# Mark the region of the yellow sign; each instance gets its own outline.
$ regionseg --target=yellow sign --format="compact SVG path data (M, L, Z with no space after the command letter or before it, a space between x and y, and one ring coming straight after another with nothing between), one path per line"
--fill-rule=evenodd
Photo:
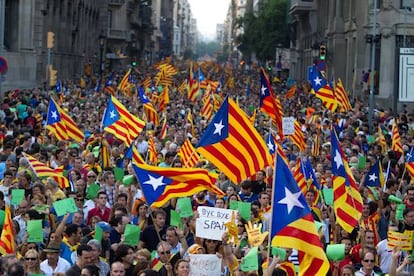
M236 222L235 216L235 212L233 211L231 216L231 220L229 222L225 223L225 225L227 228L230 238L229 242L234 243L232 244L237 245L239 244L238 233L238 228Z
M408 251L412 250L412 237L413 231L405 231L404 233L400 233L395 231L389 231L388 234L388 248L391 250L395 248L397 245L400 249L404 251Z
M262 227L262 223L258 224L251 225L253 224L249 221L247 225L246 224L246 229L248 237L248 242L251 247L253 247L261 245L265 239L268 234L268 231L262 233L261 231Z

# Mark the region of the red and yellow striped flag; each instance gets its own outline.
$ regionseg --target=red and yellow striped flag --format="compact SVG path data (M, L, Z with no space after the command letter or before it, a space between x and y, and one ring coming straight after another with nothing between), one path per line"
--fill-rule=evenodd
M381 126L378 126L378 144L381 146L382 150L381 152L384 153L387 151L387 145L386 140L384 136L382 131Z
M124 91L127 87L129 82L129 78L131 71L131 69L129 69L125 74L122 79L119 83L118 88L119 91Z
M168 105L170 102L169 91L169 87L167 86L165 86L163 90L159 96L158 111L161 112L166 112L167 103Z
M305 150L306 144L303 132L302 131L301 127L298 121L295 118L294 123L294 133L288 137L292 140L292 142L300 149L298 150L302 152Z
M395 117L393 121L392 132L392 150L401 154L403 153L402 145L400 136L397 124L396 125L396 120Z
M187 114L186 119L187 123L190 124L191 130L191 134L193 138L195 136L194 123L191 111L190 109Z
M194 103L196 103L199 92L199 82L197 77L195 76L194 75L193 68L193 64L191 63L189 75L188 84L188 91L187 95L188 99Z
M345 89L340 78L338 81L335 88L335 96L339 105L339 111L342 112L347 112L352 110L352 106L351 106L349 98Z
M5 214L3 226L1 235L0 244L0 253L3 257L7 254L12 254L16 253L15 250L15 241L13 227L13 223L10 210L7 204L5 204Z
M155 144L153 137L150 137L148 140L148 157L151 164L156 165L157 165L159 161L158 159L157 152Z
M180 158L183 168L191 168L195 166L200 160L200 156L198 154L195 150L194 146L191 143L189 139L186 139L186 140L182 146L181 146L179 151L178 154Z
M287 91L285 95L287 99L288 98L289 100L289 98L293 98L294 97L296 93L297 87L298 86L294 85L290 87L288 91Z
M334 209L338 224L347 232L351 233L358 224L362 213L363 205L362 197L359 191L359 187L354 178L344 154L336 133L334 129L331 130L331 165L333 176Z
M167 123L167 119L165 113L164 113L162 126L161 128L160 135L159 133L160 140L164 140L166 138L167 134L167 127L168 129Z
M201 115L208 123L211 119L213 114L213 103L211 97L205 100L204 103L203 107L201 111Z
M304 175L302 172L302 167L301 169L302 164L301 159L298 157L296 161L296 164L293 172L293 176L299 187L303 195L306 195L307 187L307 183Z
M33 157L25 153L23 153L23 155L26 159L28 161L29 165L35 174L37 176L41 178L44 177L52 177L58 183L61 188L64 188L69 187L69 182L67 178L63 176L63 168L61 168L53 169L47 166Z
M317 157L319 156L320 149L321 145L320 138L319 129L315 135L314 140L312 144L312 156Z

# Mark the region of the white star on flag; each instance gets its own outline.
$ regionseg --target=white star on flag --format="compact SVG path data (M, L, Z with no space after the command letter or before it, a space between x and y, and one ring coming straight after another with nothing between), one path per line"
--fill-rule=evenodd
M370 175L369 176L369 182L375 182L378 177L377 177L375 173L374 173Z
M280 204L286 204L287 206L288 215L292 210L294 206L296 206L300 208L305 208L299 200L300 195L301 197L301 191L300 191L296 193L292 193L286 186L285 188L285 197L277 202Z
M51 113L53 114L51 115L54 120L57 120L58 116L56 111L52 111Z
M270 140L269 140L267 145L269 149L269 150L273 152L274 150L274 146L271 142Z
M110 113L110 118L113 119L116 117L115 111L113 110L111 110Z
M158 187L167 185L163 181L164 176L157 177L159 178L153 177L153 176L149 174L149 176L148 174L149 180L145 181L143 184L151 185L152 186L154 191L156 191Z
M336 165L337 169L341 166L343 165L343 161L341 155L337 149L335 153L334 161Z
M266 93L267 87L266 87L262 85L261 89L262 95L265 95Z
M314 80L314 83L319 86L321 85L322 78L321 80L318 75Z
M222 124L222 120L221 119L219 123L214 123L215 130L214 130L213 134L214 134L218 133L219 135L220 136L221 136L221 132L224 127L223 122Z

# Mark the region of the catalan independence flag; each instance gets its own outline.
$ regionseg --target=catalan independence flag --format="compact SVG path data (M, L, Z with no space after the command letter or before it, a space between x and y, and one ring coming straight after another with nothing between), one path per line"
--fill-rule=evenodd
M272 120L276 125L278 129L278 133L282 141L283 139L282 125L283 117L283 112L281 104L279 99L275 95L273 91L269 80L264 68L261 67L260 76L261 80L260 99L260 110L266 113Z
M140 119L136 116L129 112L123 104L118 101L115 97L111 96L108 101L107 107L103 117L103 124L104 130L112 134L119 139L124 142L129 146L132 141L141 133L146 123Z
M336 132L333 128L331 131L331 158L333 178L334 209L338 224L350 234L358 224L362 213L362 198L357 184L350 169L337 136Z
M337 99L336 99L332 89L329 85L328 81L321 74L315 65L312 68L310 77L313 90L313 92L317 98L319 98L322 102L323 106L332 112L334 112L337 108L338 104Z
M124 158L127 158L133 162L131 163L140 164L145 164L145 162L144 160L138 151L134 144L131 144L129 148L127 150L124 155Z
M153 207L162 207L170 198L179 197L191 196L200 191L207 190L220 196L224 196L224 193L214 185L215 179L207 170L203 169L171 168L166 168L158 167L142 164L133 164L134 171L140 182L143 192L148 204Z
M407 155L406 160L406 169L408 172L411 178L414 179L414 147L412 147L410 151Z
M178 152L181 162L184 168L191 168L195 166L200 160L200 157L191 143L189 139L186 139L186 140L180 148Z
M84 134L79 128L72 118L50 97L47 116L46 125L47 129L55 135L58 140L65 140L72 139L78 142L82 142L84 139Z
M196 147L197 151L205 158L211 162L229 178L234 183L238 183L247 178L256 174L256 172L264 168L272 163L272 159L264 141L257 131L252 125L249 119L233 100L227 98L222 105L209 124Z
M138 91L138 95L143 105L143 109L149 122L153 122L155 126L159 125L159 116L152 103L148 98L146 95L143 87L139 87Z
M275 174L273 186L272 211L274 217L277 213L277 219L272 220L271 230L272 246L279 247L286 247L298 250L299 254L299 275L326 275L329 269L330 265L322 246L318 233L316 229L311 211L304 197L292 175L287 164L279 154L277 154L275 168Z
M69 182L67 178L63 176L63 168L52 169L45 164L39 161L35 158L25 153L23 153L24 157L28 162L30 167L37 177L43 178L44 177L51 177L58 183L61 188L64 188L69 187Z
M3 226L1 234L0 245L0 253L3 257L7 254L14 254L15 252L15 240L13 226L13 221L11 217L11 213L9 208L7 204L5 204L5 214Z

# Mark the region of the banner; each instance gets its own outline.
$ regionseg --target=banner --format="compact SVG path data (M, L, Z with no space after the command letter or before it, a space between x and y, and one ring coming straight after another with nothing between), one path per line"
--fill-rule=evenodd
M211 254L190 254L190 276L202 276L221 275L221 272L222 260L215 255Z

